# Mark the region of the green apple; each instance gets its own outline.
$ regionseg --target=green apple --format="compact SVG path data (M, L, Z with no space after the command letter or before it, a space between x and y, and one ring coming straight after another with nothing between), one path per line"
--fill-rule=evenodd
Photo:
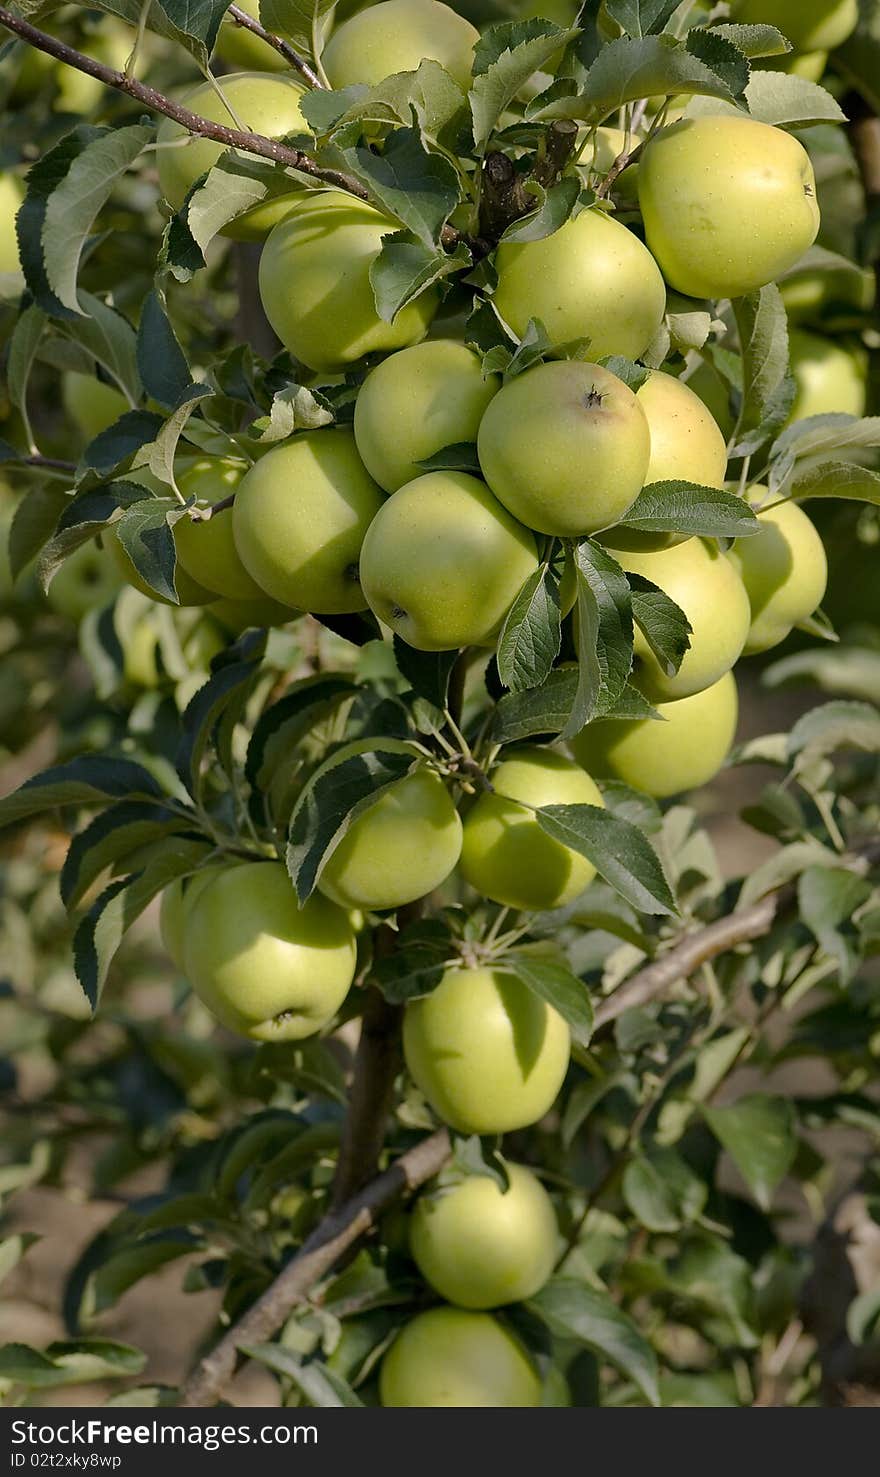
M299 108L304 88L293 76L256 71L235 73L199 85L181 94L180 104L209 121L279 139L289 134L308 134L310 130ZM179 210L194 182L213 167L225 151L223 144L191 134L173 120L165 117L159 127L157 141L159 180L163 195L174 211ZM285 216L303 189L279 170L278 191L230 222L220 233L238 240L261 240Z
M70 370L63 372L61 379L62 402L67 413L87 443L114 424L131 406L119 389L105 383L90 375Z
M89 115L94 112L102 102L108 91L102 81L60 61L54 68L56 91L53 107L55 111ZM136 31L105 15L101 21L99 29L91 31L79 49L92 59L123 72L134 45Z
M760 65L762 69L777 70L799 77L814 83L820 82L825 72L828 59L828 50L813 50L802 52L791 52L781 56L763 58Z
M217 877L220 872L242 863L213 861L208 863L193 874L176 879L163 890L160 903L159 927L163 947L171 960L179 970L183 971L188 911L195 903L207 885Z
M738 571L716 543L693 537L686 542L667 549L643 553L611 549L627 572L643 576L664 591L684 612L692 627L690 643L677 674L670 676L651 649L640 629L636 626L634 681L651 702L668 702L688 697L713 685L735 664L744 649L751 618L748 596Z
M672 375L654 370L638 391L636 397L648 421L651 448L645 483L681 480L708 487L723 488L727 464L727 450L724 436L700 397L686 384ZM612 530L608 538L619 548L645 549L669 547L685 540L688 534L659 534L641 533L622 526Z
M392 322L382 321L377 314L369 271L379 253L383 237L400 229L400 224L354 196L327 189L299 196L291 213L270 233L260 259L259 286L263 306L272 327L290 353L312 370L337 371L368 354L401 348L423 340L440 299L432 288L398 311Z
M48 602L56 612L77 623L90 611L107 605L119 591L122 582L118 569L94 539L82 545L67 557L54 576L48 590Z
M442 1298L463 1308L484 1310L527 1299L540 1291L552 1273L557 1251L558 1227L552 1200L532 1171L515 1164L508 1164L506 1191L488 1175L472 1174L457 1183L421 1195L411 1217L409 1247L423 1277Z
M860 346L850 346L801 329L792 329L789 335L790 370L797 388L789 418L790 422L811 416L836 412L859 416L864 415L867 397L867 356Z
M737 540L730 552L730 559L741 575L751 606L751 622L745 647L746 654L765 651L781 643L795 625L807 619L821 603L827 583L827 559L821 538L807 514L794 502L781 502L760 512L760 503L768 497L767 488L751 489L750 499L758 512L760 531L757 535Z
M279 52L245 27L236 24L227 12L217 35L214 54L230 66L245 70L252 69L259 72L289 72L290 64ZM260 0L237 0L238 8L255 20L260 21ZM290 40L273 25L272 30ZM277 7L273 7L273 13L277 13Z
M139 592L160 603L173 605L175 603L152 589L140 575L127 552L123 547L112 525L103 535L107 552L123 579ZM180 606L204 605L217 599L216 594L195 582L178 563L175 569L174 583Z
M250 627L265 627L270 628L287 625L301 616L301 612L275 601L268 596L263 595L258 598L243 600L220 599L211 604L211 615L230 633L237 636Z
M499 1134L526 1127L541 1119L555 1101L567 1071L570 1052L570 1032L563 1018L515 977L498 969L451 967L430 995L409 1001L405 1009L403 1036L406 1065L416 1084L440 1118L462 1134Z
M126 633L122 643L123 655L123 676L130 685L146 689L155 689L161 684L163 673L160 665L159 634L154 620L147 614L136 621Z
M385 502L370 526L363 543L360 568L364 594L376 617L418 650L437 651L492 642L524 581L538 566L533 536L515 521L480 480L463 472L428 472L403 486Z
M317 883L321 892L343 908L373 911L396 908L429 894L449 876L458 861L462 842L462 823L449 792L439 774L424 764L389 787L367 811L354 820L324 866ZM337 765L365 750L417 754L408 745L386 739L367 739L353 742L336 751L322 768L329 774Z
M588 209L539 242L500 244L494 256L499 279L492 303L518 337L523 337L530 319L540 319L556 347L584 338L594 360L614 354L636 359L642 355L659 330L665 312L666 294L663 278L649 251L631 231L600 209Z
M19 273L20 266L16 228L16 216L22 200L22 190L16 177L8 173L0 173L0 274Z
M598 720L590 723L569 743L573 755L589 774L619 780L635 789L659 799L706 785L721 769L733 743L738 715L737 686L732 672L727 672L716 683L689 697L657 706L662 720Z
M777 27L798 50L833 49L846 40L855 28L858 18L858 0L734 0L731 9L732 16L739 22L769 24Z
M639 194L647 242L667 281L682 294L698 298L735 298L771 282L794 264L814 241L820 224L813 168L805 148L790 133L747 117L726 115L684 119L658 132L645 146L640 159Z
M723 437L728 439L733 432L735 421L730 402L730 387L725 379L709 360L700 358L695 367L687 376L686 384L702 402L718 426Z
M378 4L367 5L334 30L323 52L322 63L332 87L338 89L356 84L377 85L390 75L417 69L422 59L430 59L442 65L463 89L469 85L475 44L480 35L469 22L438 0L383 0Z
M475 442L482 415L500 387L500 378L493 374L483 377L480 358L462 343L436 338L391 355L369 372L358 394L355 406L354 432L358 450L369 472L386 491L391 492L424 473L417 463L456 443Z
M603 806L600 791L581 767L560 753L537 747L526 747L513 751L491 772L492 791L481 794L466 816L460 866L461 876L483 896L515 909L544 910L563 906L582 892L595 875L595 868L586 858L547 835L539 825L532 808L563 804Z
M225 868L207 884L185 914L184 970L196 994L224 1026L254 1041L293 1042L316 1033L332 1019L351 987L356 963L356 941L346 912L318 893L300 907L286 869L279 863L261 861Z
M874 275L870 270L858 267L853 263L840 263L838 258L832 257L828 263L794 269L778 284L790 325L804 325L833 329L839 325L851 326L873 308L876 292Z
M383 1407L539 1407L542 1393L540 1380L524 1348L510 1331L489 1314L440 1305L421 1313L405 1324L385 1356L380 1370L380 1399Z
M576 537L614 525L635 500L644 483L650 457L650 435L647 418L632 391L607 368L575 360L542 363L508 381L491 402L480 425L477 450L484 476L498 499L519 521L540 532L565 537Z
M178 563L184 572L204 588L226 598L236 600L260 600L266 594L247 571L238 555L233 534L233 510L230 506L207 520L194 520L189 517L182 518L174 525L174 537ZM246 470L242 464L224 457L206 456L191 463L177 476L178 488L187 499L195 496L197 509L202 510L235 494Z
M265 593L287 606L320 614L352 612L365 608L367 601L358 573L365 533L383 504L383 495L360 461L352 432L346 427L299 433L266 454L249 471L237 489L233 512L234 543L245 568Z

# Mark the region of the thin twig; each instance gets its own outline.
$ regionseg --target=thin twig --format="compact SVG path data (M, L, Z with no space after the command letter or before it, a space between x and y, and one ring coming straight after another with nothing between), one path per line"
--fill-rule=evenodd
M182 1388L179 1405L193 1407L208 1406L219 1400L235 1371L240 1348L265 1342L273 1337L295 1306L304 1301L311 1288L329 1273L346 1252L375 1226L380 1215L405 1193L414 1191L440 1171L451 1153L450 1137L445 1129L430 1135L400 1157L392 1166L337 1211L324 1218L300 1250L257 1301L199 1364Z
M306 60L282 37L265 29L259 21L233 3L228 7L227 14L236 25L249 31L273 48L288 61L313 88L324 89L324 84Z
M5 458L0 465L14 467L28 467L74 475L77 469L76 463L69 461L52 457L48 457L38 453Z

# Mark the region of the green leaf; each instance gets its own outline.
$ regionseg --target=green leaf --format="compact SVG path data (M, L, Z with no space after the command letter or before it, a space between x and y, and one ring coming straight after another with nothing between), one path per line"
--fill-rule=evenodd
M576 610L576 621L579 680L575 701L562 733L563 738L573 737L589 720L614 706L623 691L632 666L633 648L633 614L629 583L620 565L607 550L593 540L587 539L573 546L578 595Z
M362 752L340 760L331 756L310 779L299 795L290 820L287 853L287 866L301 905L310 896L318 880L322 867L354 821L379 799L388 787L403 777L413 766L415 759L413 752L377 749Z
M555 1277L525 1305L544 1321L552 1333L562 1339L573 1340L590 1349L600 1358L609 1362L635 1383L650 1403L656 1407L660 1402L657 1380L657 1361L653 1349L627 1314L622 1311L606 1290L595 1289L573 1279Z
M492 739L499 744L507 744L538 735L556 736L569 720L578 689L579 673L574 665L553 670L540 688L503 696L497 704L492 725Z
M82 1339L73 1341L52 1343L41 1353L23 1344L8 1344L0 1348L0 1379L39 1389L72 1384L85 1384L110 1378L130 1377L141 1372L146 1362L146 1356L132 1346L103 1339Z
M567 112L567 116L601 119L627 102L651 95L671 95L683 92L704 94L734 102L734 96L727 81L672 37L663 35L632 39L623 37L605 46L590 68L580 96L572 100L577 111Z
M662 33L681 0L607 0L605 10L609 19L617 23L625 34L633 38Z
M43 235L49 200L54 192L63 182L78 156L103 135L105 131L82 124L69 132L31 167L27 180L27 192L16 218L16 229L22 270L29 290L38 306L53 318L76 318L81 311L79 303L70 309L57 296L48 278L43 250Z
M709 1188L673 1149L657 1148L638 1155L629 1162L623 1175L622 1192L627 1205L640 1224L654 1232L673 1232L697 1219L704 1209Z
M428 248L439 245L441 229L460 200L460 182L454 166L442 155L425 151L418 130L402 127L389 134L381 156L364 147L341 149L340 153L346 168L367 188L378 205L399 221Z
M429 457L419 460L416 464L425 471L444 470L464 471L479 476L480 466L475 442L462 442L448 445Z
M71 499L61 483L48 481L30 489L17 505L9 532L8 555L11 576L14 581L50 538L60 518Z
M818 497L861 501L880 506L880 473L869 468L846 462L825 462L801 472L793 478L788 488L788 496L794 501L802 501Z
M581 181L574 177L566 177L550 187L544 194L537 208L507 227L500 240L507 243L527 243L539 241L554 233L571 217L582 194Z
M29 424L26 404L28 383L35 358L47 324L46 314L35 303L24 308L15 325L8 347L6 363L7 394L21 416L26 426Z
M608 369L626 384L634 394L647 382L650 372L645 366L620 355L605 356L599 361L602 366Z
M135 124L101 131L71 161L64 178L48 196L42 233L43 256L47 281L55 297L73 313L82 313L77 292L77 279L81 254L94 219L106 202L119 175L126 171L154 136L153 125Z
M756 292L734 300L733 306L742 350L743 376L743 392L742 407L733 438L732 456L745 456L759 450L782 426L789 413L793 399L794 388L788 374L789 354L787 317L779 290L773 283Z
M677 908L659 858L644 834L629 822L599 807L588 805L556 805L536 809L535 815L541 829L557 841L584 856L593 864L600 875L640 912L676 916Z
M291 685L280 699L263 710L253 729L245 761L245 775L252 788L261 788L267 781L266 766L281 741L286 758L300 737L315 723L331 713L343 702L355 694L356 689L349 678L332 674L307 678Z
M57 324L58 332L66 339L87 351L132 404L137 403L142 392L137 366L135 332L128 320L119 310L80 288L78 296L80 308L88 315L68 318Z
M627 576L631 589L633 616L658 661L670 677L679 670L685 653L689 648L692 628L684 612L666 593L643 576L631 573Z
M164 304L157 292L153 290L148 294L143 307L137 334L137 361L140 378L146 392L162 405L169 407L175 405L190 383L192 378L184 355L166 314Z
M620 521L621 525L648 532L665 531L686 533L704 537L730 538L745 536L759 532L758 520L749 505L738 494L677 480L648 484Z
M194 798L200 797L202 785L202 760L220 722L230 711L239 712L245 702L259 673L267 636L264 631L249 631L224 654L224 662L214 670L208 680L193 696L182 715L182 736L175 759L176 770L188 791Z
M786 750L789 759L796 759L800 768L843 748L860 749L869 753L880 753L880 712L869 704L851 701L835 700L810 710L795 722L788 736Z
M770 56L780 56L792 52L791 44L776 26L764 23L754 24L715 24L712 29L713 33L730 42L749 59Z
M475 147L478 153L484 150L500 118L516 95L534 73L557 51L577 35L576 29L563 30L542 18L517 22L504 22L488 27L475 47L473 84L469 96L473 125Z
M689 53L697 58L725 83L732 97L741 100L750 80L750 65L742 52L729 40L712 29L693 27L688 32L685 44Z
M283 190L285 181L289 190L295 189L295 178L278 169L231 149L222 154L211 168L190 189L178 215L181 238L189 235L204 259L210 245L228 224L271 195Z
M183 429L199 402L215 393L207 385L194 383L186 389L171 415L164 421L152 442L141 449L135 458L135 466L139 467L147 465L155 476L167 484L172 484L176 451Z
M326 1364L316 1360L305 1361L290 1351L276 1344L262 1344L254 1346L242 1346L242 1352L248 1357L256 1360L283 1377L291 1380L304 1397L309 1405L317 1408L330 1407L362 1407L363 1403L343 1378Z
M251 435L260 427L257 439L260 444L273 443L285 439L298 430L315 429L333 423L334 415L323 395L298 384L289 384L274 394L267 424L265 418L253 423L249 429Z
M414 693L442 710L446 704L450 677L459 655L458 649L442 652L422 652L410 646L395 634L393 644L396 664L401 675L410 685Z
M861 962L861 951L856 930L852 922L853 914L872 894L871 881L842 867L815 866L808 867L800 876L798 882L798 901L801 920L811 931L824 952L837 962L839 977L843 984L848 984Z
M296 41L304 42L307 49L312 45L313 25L333 9L334 0L259 0L259 13L262 24L272 32L292 37Z
M448 925L440 918L429 918L409 924L397 935L395 951L374 961L371 977L390 1004L402 1004L410 999L429 994L439 984L453 954L451 934Z
M69 909L76 906L88 890L106 868L137 852L142 847L162 838L168 838L168 851L175 849L171 838L177 833L194 829L198 823L194 814L190 820L169 810L161 802L124 799L104 810L83 830L72 838L60 877L60 890L63 903Z
M731 1157L763 1210L769 1211L775 1191L792 1165L797 1147L796 1120L791 1101L761 1093L741 1097L736 1103L722 1107L703 1106L702 1111L710 1129Z
M460 242L451 254L432 245L425 245L414 233L403 231L383 237L381 250L371 263L369 273L377 313L382 321L391 323L399 311L429 288L453 273L468 269L471 264L470 252Z
M153 776L139 764L126 758L117 758L100 755L84 755L46 770L27 781L17 790L0 801L0 825L9 825L62 805L85 806L98 805L109 799L128 797L159 797L161 792Z
M40 1239L38 1235L31 1233L23 1232L8 1236L0 1242L0 1283L16 1267L27 1252L30 1246Z
M503 972L512 974L534 994L562 1016L569 1026L574 1040L582 1047L588 1046L593 1031L594 1017L592 1002L586 985L570 969L555 961L529 954L512 952L503 956L498 968Z
M608 779L601 779L597 781L606 809L615 815L629 821L648 834L660 831L662 816L658 803L651 797L641 793L621 781Z
M90 472L102 479L110 478L119 472L141 448L153 440L162 427L162 418L154 412L143 410L130 410L125 412L110 426L96 436L87 446L81 456L78 474L82 485L88 486L88 476ZM144 498L146 494L144 486L140 485L140 499Z
M177 560L173 524L187 515L185 510L175 499L150 496L129 506L114 526L116 537L144 582L161 597L177 605L176 572Z
M779 127L806 126L826 122L841 123L846 121L843 111L831 93L816 83L786 72L773 70L753 70L745 95L752 118Z
M540 686L549 674L559 653L561 644L561 613L558 576L550 565L545 564L537 569L526 580L507 615L498 640L497 657L500 679L513 693Z

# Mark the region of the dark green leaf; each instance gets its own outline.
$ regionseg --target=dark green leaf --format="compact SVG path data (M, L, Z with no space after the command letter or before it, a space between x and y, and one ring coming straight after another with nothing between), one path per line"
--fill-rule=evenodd
M263 782L263 769L270 747L277 736L283 734L284 747L288 752L309 727L355 693L354 685L348 678L330 674L306 678L292 685L277 702L264 709L254 727L248 748L245 765L245 774L252 787L259 787Z
M254 1346L242 1346L242 1352L248 1357L257 1360L275 1373L292 1381L310 1406L318 1408L329 1407L362 1407L363 1403L343 1378L327 1365L315 1359L307 1361L277 1344L262 1344Z
M515 975L518 980L565 1019L571 1030L573 1039L582 1047L588 1046L593 1030L593 1007L587 986L567 967L555 961L530 954L513 952L504 956L499 967L502 971Z
M147 585L161 597L177 604L176 575L177 560L173 524L187 514L174 498L149 497L128 507L115 525L116 536L138 573Z
M475 47L473 85L469 94L476 150L483 151L496 127L502 114L519 91L534 73L558 50L576 36L576 29L563 30L542 18L516 22L503 22L486 29Z
M559 653L561 644L561 613L558 575L551 565L542 565L524 583L506 618L498 640L497 657L500 680L513 692L539 687L547 678Z
M658 661L669 676L674 675L679 669L685 653L690 647L691 626L684 612L665 592L644 577L630 573L627 577L631 588L633 616Z
M681 1157L672 1149L656 1148L633 1158L627 1166L622 1181L622 1192L629 1209L641 1224L653 1232L673 1232L692 1222L703 1212L709 1190L704 1180L695 1174Z
M418 130L402 127L390 133L381 156L364 147L348 148L340 151L346 167L366 186L377 203L416 236L427 247L437 246L442 228L460 198L460 187L456 170L444 156L424 150Z
M155 290L149 293L144 304L137 334L137 360L140 377L146 391L163 406L170 407L176 404L192 379L185 357L166 314L162 300Z
M722 1107L703 1106L702 1111L711 1130L730 1155L763 1210L769 1210L776 1189L790 1168L797 1148L796 1122L793 1106L789 1100L760 1093L741 1097L736 1103Z
M446 704L450 676L459 656L458 649L442 652L423 652L412 647L395 634L393 645L396 663L401 675L411 686L416 695L425 699L441 710Z
M391 953L375 960L371 977L379 986L386 999L393 1004L403 1004L409 999L428 994L438 985L453 955L450 930L441 918L419 920L406 926L397 937L395 948Z
M712 29L692 27L687 34L686 45L688 52L706 65L714 74L722 79L732 97L739 100L743 97L750 79L750 67L747 59L732 41Z
M593 1288L573 1279L555 1277L525 1305L538 1315L558 1338L575 1340L617 1367L627 1378L632 1379L652 1405L659 1405L656 1356L650 1345L627 1314L620 1309L606 1290Z
M190 794L198 796L201 790L201 767L204 754L220 721L231 707L240 708L244 703L259 672L266 641L265 631L249 631L229 650L225 663L212 673L207 682L191 699L182 717L183 733L176 757L177 771Z
M644 834L629 822L601 808L589 805L555 805L535 810L536 819L543 830L554 839L587 858L596 868L600 875L637 909L643 913L676 915L675 902L658 856Z
M562 733L563 738L573 737L592 718L614 706L624 689L632 665L633 645L633 611L627 578L617 561L600 545L587 538L573 548L578 592L576 611L577 646L579 665L579 685L571 713Z
M91 806L98 805L111 798L160 796L161 792L153 776L139 764L126 758L117 758L100 755L83 755L66 763L46 770L27 781L17 790L0 801L0 825L8 825L62 805Z
M646 485L620 521L622 525L649 532L678 532L707 537L727 538L747 536L759 532L758 520L750 506L737 494L684 481L665 481Z
M475 443L469 442L450 444L429 457L419 461L417 465L426 471L445 470L455 470L480 475L480 466Z
M369 273L377 314L383 321L391 323L399 311L427 289L450 275L467 269L472 261L466 247L460 242L452 253L427 244L410 232L396 232L383 237L381 250L371 263Z
M144 846L163 838L168 838L168 851L173 852L174 844L171 839L176 833L192 829L197 825L195 814L190 820L169 810L160 802L125 799L118 802L96 816L87 827L72 838L60 877L60 889L62 900L67 908L74 907L106 868L136 854Z

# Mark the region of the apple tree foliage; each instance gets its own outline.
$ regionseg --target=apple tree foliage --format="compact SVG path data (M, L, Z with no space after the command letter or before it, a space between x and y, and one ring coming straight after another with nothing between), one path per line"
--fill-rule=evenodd
M92 1195L122 1204L69 1270L62 1343L0 1348L0 1390L12 1401L56 1385L118 1380L143 1403L175 1403L178 1391L155 1386L138 1350L112 1340L114 1309L130 1287L178 1262L181 1294L214 1289L220 1326L240 1319L323 1220L353 1110L349 1098L359 1016L379 1001L391 1037L402 1005L435 989L448 958L494 959L568 1019L572 1061L553 1113L503 1146L546 1179L561 1227L559 1269L535 1298L500 1315L526 1344L552 1404L820 1404L877 1375L880 1297L846 1272L846 1246L829 1273L827 1243L843 1200L858 1199L867 1235L880 1238L878 771L880 764L879 419L831 412L792 423L785 280L730 303L676 298L642 361L609 366L635 390L651 368L715 376L729 421L730 481L814 506L832 564L828 603L784 649L740 669L751 696L749 734L731 754L723 796L744 798L737 836L758 836L760 861L739 877L721 864L704 794L662 805L617 781L602 782L604 806L538 809L538 825L592 862L597 878L564 910L512 916L464 891L409 914L366 919L355 985L332 1029L302 1043L253 1045L222 1034L161 957L150 907L169 884L217 858L278 856L304 900L345 831L407 769L399 754L367 749L324 784L313 778L327 753L351 738L414 740L470 791L505 745L562 743L598 718L652 717L632 677L634 628L674 673L688 647L688 622L677 605L633 581L597 540L573 544L575 613L564 616L555 548L516 598L494 651L423 653L386 638L369 612L231 632L209 609L176 605L174 523L188 514L173 480L176 454L246 457L307 430L350 423L365 365L323 380L277 349L253 309L254 250L219 234L274 187L283 164L228 149L172 215L157 197L154 117L139 99L87 80L7 30L0 55L1 170L28 170L17 225L22 269L1 276L3 525L0 709L4 838L0 1196L9 1225L0 1246L0 1276L12 1279L32 1244L15 1199L34 1185L60 1186L86 1154ZM286 143L352 180L396 222L371 271L381 319L433 288L488 372L514 378L557 350L539 320L517 342L491 307L497 239L542 240L601 198L634 227L638 209L614 171L542 167L569 119L587 132L675 104L697 114L739 112L795 132L814 157L824 223L818 243L793 272L838 284L811 326L873 348L879 340L868 284L880 243L845 121L878 109L880 5L863 0L859 25L818 84L779 68L789 44L773 25L731 22L725 7L649 0L589 0L567 26L490 4L466 7L483 32L467 97L433 61L373 87L313 88L301 104L310 131ZM285 1317L277 1342L252 1351L274 1372L284 1404L375 1404L377 1366L402 1323L432 1299L407 1252L398 1209L389 1208L375 1233ZM120 69L173 96L223 56L225 3L119 0L63 10L24 0L13 13ZM728 540L748 536L755 516L738 496L679 482L646 489L626 519L637 528ZM438 1126L392 1052L393 1084L377 1170ZM693 935L730 920L726 941L624 1008L627 985ZM326 5L263 0L260 18L315 63ZM74 571L76 560L113 528L147 592ZM472 215L474 186L489 155L512 161L523 192ZM497 1141L454 1134L445 1175L500 1174ZM119 400L97 433L60 396L73 374L88 406L111 387ZM737 935L736 920L768 896L776 902L763 927ZM454 445L432 464L475 471L475 446Z

